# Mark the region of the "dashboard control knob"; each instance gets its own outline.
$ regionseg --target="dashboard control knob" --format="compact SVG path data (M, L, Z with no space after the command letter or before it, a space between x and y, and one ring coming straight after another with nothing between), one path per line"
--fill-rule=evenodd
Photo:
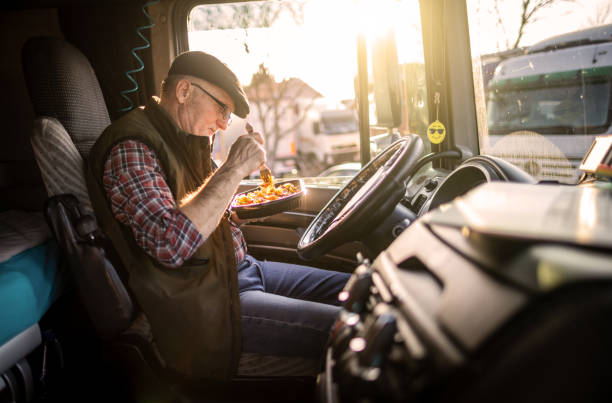
M364 308L370 294L370 289L372 285L372 272L370 268L364 264L361 264L355 271L347 283L344 290L339 295L339 299L347 311L355 313L361 313Z
M359 360L361 365L368 367L380 367L384 359L389 352L395 337L397 327L394 315L390 313L385 313L378 317L374 323L367 329L364 338L365 342L365 346L359 353Z
M336 322L332 328L328 345L332 347L333 357L335 358L344 353L347 349L351 340L356 334L361 325L359 315L355 313L349 312L342 310Z
M416 198L412 204L412 208L414 212L418 213L421 209L427 200L427 198L425 195L421 194L419 194Z
M424 186L427 191L433 191L438 185L438 181L434 179L428 179Z

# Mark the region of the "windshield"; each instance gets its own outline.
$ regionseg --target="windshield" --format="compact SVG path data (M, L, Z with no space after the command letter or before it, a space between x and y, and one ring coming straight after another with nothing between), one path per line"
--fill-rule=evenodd
M321 118L321 122L323 126L323 132L327 134L358 133L359 129L358 123L357 116L349 111L349 113L335 114L322 114Z
M397 39L403 98L409 100L403 111L399 134L417 133L425 137L427 128L426 86L419 3L413 0L289 0L285 1L262 1L199 5L192 9L188 18L189 50L202 50L215 55L234 71L245 88L251 109L248 119L255 129L264 135L268 164L276 178L295 176L317 176L343 163L359 163L361 158L357 101L355 96L358 83L357 52L358 34L366 37L370 80L368 87L370 136L386 133L387 129L376 126L372 69L372 46L376 38L392 29ZM244 132L245 121L234 116L230 128L214 138L213 157L218 163L224 159L233 141ZM372 157L382 149L375 144L371 148Z
M489 134L506 134L521 130L533 130L543 134L567 134L598 133L605 132L610 123L610 102L611 86L610 82L582 84L569 83L564 85L517 89L507 89L500 86L491 88L488 92L487 110Z
M517 2L513 0L467 0L479 131L480 153L502 158L524 169L539 180L554 180L564 183L576 183L580 174L577 168L596 135L611 133L612 59L612 15L606 0L542 1Z

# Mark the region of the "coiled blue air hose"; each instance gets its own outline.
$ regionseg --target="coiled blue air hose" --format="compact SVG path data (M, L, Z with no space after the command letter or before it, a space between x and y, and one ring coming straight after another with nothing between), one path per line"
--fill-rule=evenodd
M135 57L139 64L138 68L130 70L125 73L126 77L133 83L133 87L121 92L121 96L128 101L129 105L126 107L119 110L119 112L126 112L131 110L134 106L133 101L126 95L137 91L139 87L138 84L131 75L144 70L144 64L141 58L137 55L136 51L143 50L150 47L150 43L142 33L143 30L149 29L155 26L155 22L154 21L147 11L146 8L155 4L159 3L160 0L153 0L145 3L142 7L142 11L150 22L148 25L141 26L137 30L137 34L145 41L145 45L132 48L130 53Z

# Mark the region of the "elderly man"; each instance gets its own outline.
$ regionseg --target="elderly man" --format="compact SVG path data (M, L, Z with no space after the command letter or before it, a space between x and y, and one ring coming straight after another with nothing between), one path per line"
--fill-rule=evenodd
M348 279L348 274L301 266L256 260L248 254L246 244L241 232L231 218L228 207L241 179L259 167L265 160L262 134L244 134L235 141L222 165L215 169L211 159L212 136L219 130L227 129L232 114L245 118L249 111L248 102L237 78L227 66L214 57L203 52L185 52L175 59L163 84L161 98L127 114L109 126L95 144L89 156L87 181L94 209L104 231L111 239L129 276L130 288L150 322L154 339L166 364L175 370L201 377L227 379L237 373L241 354L253 354L265 357L299 357L317 359L321 357L331 326L338 312L337 295Z

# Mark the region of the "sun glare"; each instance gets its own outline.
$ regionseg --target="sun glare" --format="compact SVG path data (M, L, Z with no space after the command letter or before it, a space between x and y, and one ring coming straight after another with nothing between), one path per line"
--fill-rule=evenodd
M395 22L389 18L397 14L397 3L390 0L354 0L355 18L350 22L356 25L356 32L364 35L369 43L384 35L391 28L393 28Z
M356 41L359 33L364 34L370 45L377 37L393 27L398 42L407 41L398 47L400 63L422 60L422 51L414 46L422 41L414 36L419 34L418 2L390 0L311 0L304 5L303 24L298 24L288 13L280 18L269 28L230 29L197 31L189 33L190 48L208 51L227 63L237 74L242 83L249 84L260 63L264 63L276 80L299 78L332 102L354 98L354 78L357 73Z

